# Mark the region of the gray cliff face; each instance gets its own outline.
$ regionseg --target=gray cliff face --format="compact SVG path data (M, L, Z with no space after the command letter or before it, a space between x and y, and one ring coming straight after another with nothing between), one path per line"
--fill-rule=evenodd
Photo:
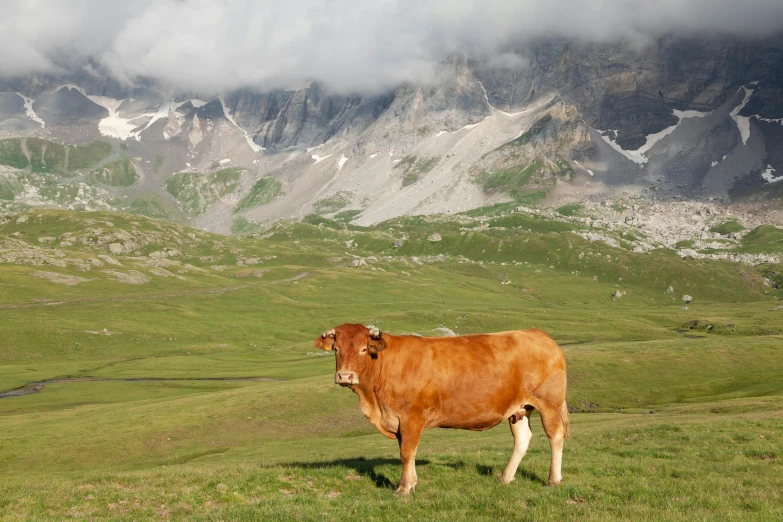
M278 151L293 147L314 147L322 144L334 137L348 134L358 135L387 108L390 100L390 96L370 97L334 95L324 92L318 84L313 84L309 87L298 91L274 91L266 94L245 90L235 92L226 98L226 103L240 126L249 131L255 143L271 151Z
M676 123L671 109L710 111L725 103L742 86L758 80L759 86L745 109L744 114L758 114L767 118L780 118L783 112L783 75L783 41L780 37L762 41L750 42L733 39L689 39L672 37L659 39L641 50L619 44L580 44L561 41L539 43L512 50L517 62L504 67L475 61L471 66L486 88L491 103L500 109L509 110L523 106L550 92L557 92L560 99L577 106L588 125L603 130L618 130L617 143L631 151L643 145L645 136L662 130Z

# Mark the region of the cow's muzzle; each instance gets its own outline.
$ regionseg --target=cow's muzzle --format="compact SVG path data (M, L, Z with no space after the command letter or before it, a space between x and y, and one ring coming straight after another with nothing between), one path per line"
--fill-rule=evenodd
M359 383L358 375L352 371L337 371L335 375L335 383L344 386L350 386L355 385Z

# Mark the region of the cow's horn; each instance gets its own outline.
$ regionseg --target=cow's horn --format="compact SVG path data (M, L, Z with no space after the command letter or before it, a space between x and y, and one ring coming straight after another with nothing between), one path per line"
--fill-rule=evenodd
M369 331L369 335L373 338L380 338L382 335L381 331L376 327L375 326L372 326L368 327Z
M322 334L322 338L325 338L330 336L333 337L335 336L335 331L336 330L332 329L328 331L327 331Z

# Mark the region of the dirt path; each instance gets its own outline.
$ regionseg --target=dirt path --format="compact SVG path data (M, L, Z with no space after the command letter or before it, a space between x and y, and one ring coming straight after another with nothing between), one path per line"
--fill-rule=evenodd
M81 377L79 378L62 378L32 382L18 388L4 392L0 392L0 399L35 394L44 389L45 385L51 384L66 383L105 382L168 382L173 381L177 382L188 381L209 381L230 382L253 381L259 382L264 381L279 382L283 382L284 379L269 378L263 377L203 377L181 378L112 378L90 377Z
M303 272L290 278L274 281L212 289L187 291L161 294L115 297L97 298L82 298L15 304L6 304L0 305L0 309L25 308L53 306L82 303L119 302L123 301L144 300L168 298L204 294L221 294L249 288L272 286L289 282L294 282L309 276L312 272Z

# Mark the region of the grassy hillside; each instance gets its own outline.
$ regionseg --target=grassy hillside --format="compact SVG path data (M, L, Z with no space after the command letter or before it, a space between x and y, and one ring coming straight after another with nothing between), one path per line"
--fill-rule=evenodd
M529 215L484 209L485 218L402 218L365 229L315 217L307 223L280 223L250 238L224 237L136 215L42 211L0 218L0 392L43 381L39 392L0 400L0 520L60 519L323 520L349 517L367 520L434 519L477 520L607 519L694 520L772 520L782 518L783 340L783 292L763 283L764 274L782 267L682 259L665 250L641 254L580 238L578 225ZM568 366L573 435L566 443L563 486L547 488L549 448L537 417L533 423L534 439L514 484L502 487L497 479L511 453L512 438L506 425L483 433L443 430L426 431L418 455L419 488L409 499L393 496L400 470L396 443L379 435L360 413L355 395L334 385L332 354L314 349L311 342L322 330L343 322L373 323L388 331L440 335L443 327L461 333L537 327L549 332L563 346ZM777 240L776 232L764 229L748 241ZM695 299L685 307L680 297L686 292ZM426 240L435 231L442 241ZM349 267L359 257L367 264Z
M191 215L198 215L203 213L219 199L233 193L238 188L240 175L244 169L238 168L228 168L209 173L184 172L175 174L166 179L165 186L167 192L173 196L182 204L182 208Z

